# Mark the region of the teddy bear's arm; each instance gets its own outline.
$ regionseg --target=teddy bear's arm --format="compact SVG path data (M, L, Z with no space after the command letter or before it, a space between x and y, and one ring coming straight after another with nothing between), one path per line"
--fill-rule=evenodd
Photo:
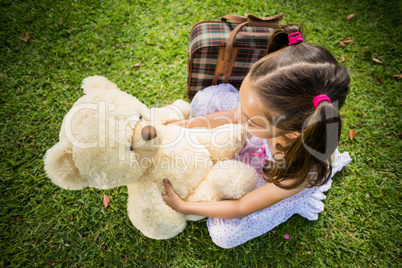
M79 190L89 186L88 180L82 177L74 163L72 153L73 149L71 144L63 139L55 145L46 152L44 159L44 164L45 170L48 176L52 181L56 185L65 189L74 190Z
M199 142L204 145L211 155L212 160L215 162L223 160L232 159L237 155L243 147L247 136L245 129L242 124L226 124L213 129L197 128L193 128L188 130L190 133L192 139L196 138Z
M168 239L173 237L180 233L186 227L186 219L185 215L176 211L167 205L163 200L162 194L155 183L150 179L149 174L145 174L144 177L137 181L127 185L129 198L128 199L128 214L130 219L134 226L146 236L155 239Z
M151 122L166 124L172 122L187 119L189 118L190 112L191 107L189 103L183 100L177 100L172 104L164 107L158 108L151 108Z
M258 173L254 168L242 162L233 160L218 161L209 172L208 174L195 190L193 194L186 198L186 201L191 202L195 202L216 201L232 199L238 199L255 189L258 179ZM186 215L188 220L199 220L203 216L193 215Z

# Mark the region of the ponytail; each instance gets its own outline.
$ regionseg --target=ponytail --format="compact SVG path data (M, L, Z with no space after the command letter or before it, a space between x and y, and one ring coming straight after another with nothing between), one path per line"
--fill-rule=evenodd
M332 172L332 155L338 144L341 132L341 120L337 108L332 104L328 102L321 102L318 106L307 122L306 127L301 131L301 135L295 139L289 148L283 148L284 154L284 158L285 168L278 168L264 169L265 179L284 189L292 189L299 186L308 179L311 186L320 186L325 184L331 176ZM283 185L281 182L288 179L292 179L295 181L290 185ZM269 161L267 166L276 167L273 162ZM312 169L317 176L312 176Z
M288 36L291 34L296 33L298 32L302 34L302 27L298 25L294 24L287 24L289 25L284 25L279 28L274 32L269 41L266 54L269 54L276 51L289 46L289 40Z

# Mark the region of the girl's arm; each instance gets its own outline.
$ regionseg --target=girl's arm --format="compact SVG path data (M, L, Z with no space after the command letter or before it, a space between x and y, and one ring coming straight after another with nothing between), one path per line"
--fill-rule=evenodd
M308 186L308 182L303 184L297 188L289 190L283 189L271 183L267 183L264 185L247 194L238 200L227 200L215 202L204 202L192 203L184 201L175 193L169 181L165 179L164 182L166 193L163 198L166 203L174 209L182 213L199 215L209 217L230 219L243 217L260 210L273 205L282 200L298 193Z
M185 120L182 120L170 123L171 124L173 124L181 126L186 128L203 127L210 129L215 128L221 125L229 123L238 123L234 115L236 111L238 109L237 107L232 110L216 112L204 115L205 116L200 116Z

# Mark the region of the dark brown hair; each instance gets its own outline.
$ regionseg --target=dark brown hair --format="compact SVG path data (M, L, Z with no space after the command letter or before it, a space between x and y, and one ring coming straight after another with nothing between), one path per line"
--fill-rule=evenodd
M286 148L281 148L284 154L285 167L275 167L274 162L268 162L264 168L264 176L266 180L284 189L292 189L298 187L310 177L308 173L314 170L318 173L313 181L309 181L311 186L319 186L325 184L329 179L332 173L331 158L338 144L341 131L341 119L338 111L343 105L349 90L350 77L346 68L340 65L330 52L324 48L304 42L288 46L288 35L295 32L302 32L298 25L291 24L282 26L274 32L267 49L269 54L254 64L249 74L251 87L256 90L257 95L266 106L265 114L268 120L278 128L289 132L298 131L302 134L293 140L292 144ZM322 101L316 109L313 104L314 97L321 94L326 94L332 102ZM291 185L284 185L280 182L289 179L295 179ZM284 119L277 122L272 117L273 113L279 115Z

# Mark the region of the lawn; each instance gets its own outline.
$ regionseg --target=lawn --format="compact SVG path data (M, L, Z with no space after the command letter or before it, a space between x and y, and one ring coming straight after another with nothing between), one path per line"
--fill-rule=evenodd
M401 81L393 75L401 74L401 1L318 0L280 1L237 0L175 1L140 0L136 1L63 1L33 0L21 1L3 0L0 4L0 81L1 99L0 182L1 236L0 267L25 267L112 267L116 266L143 267L371 267L401 267L401 168ZM87 189L80 191L68 191L57 187L46 177L43 167L43 154L56 143L63 117L82 93L80 86L83 78L97 74L105 76L150 107L162 106L181 98L186 100L188 38L192 25L204 20L219 20L222 15L230 14L266 16L283 12L285 16L283 23L304 23L306 41L324 46L349 69L352 78L351 91L343 111L344 124L339 149L350 153L354 161L337 175L325 201L325 210L316 221L309 221L297 215L268 233L233 249L221 249L211 242L205 221L189 222L185 231L173 239L157 241L147 238L134 228L128 218L126 209L127 189L123 187L109 190ZM106 209L102 203L103 194L110 196L110 204ZM340 46L340 41L349 36L353 41ZM357 131L354 138L348 138L351 130ZM347 21L349 14L356 15ZM286 233L291 239L283 239Z

